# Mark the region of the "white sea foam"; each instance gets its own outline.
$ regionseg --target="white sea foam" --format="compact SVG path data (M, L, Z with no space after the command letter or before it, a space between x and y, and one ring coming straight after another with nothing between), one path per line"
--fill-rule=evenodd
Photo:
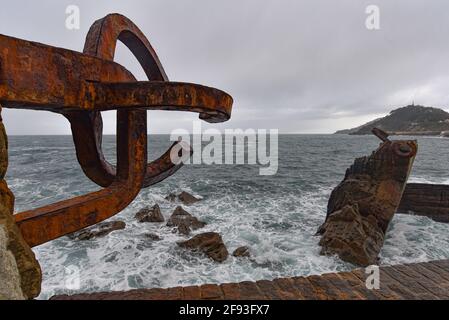
M53 294L73 292L62 286L66 281L65 266L74 265L80 268L81 284L80 292L126 290L136 288L159 287L267 279L285 276L296 276L348 270L354 267L334 257L319 256L318 238L314 235L317 227L323 221L329 189L322 189L315 193L306 193L298 198L293 194L271 199L248 199L244 202L235 199L229 194L220 199L206 199L188 208L190 212L209 224L203 229L196 232L215 231L221 234L230 251L242 245L250 246L253 260L230 257L224 264L216 264L200 255L193 255L177 247L176 242L185 238L173 233L163 224L137 223L132 216L140 207L158 202L166 219L177 205L163 200L164 193L143 192L124 212L113 218L124 220L127 224L127 229L114 232L107 237L85 242L63 238L37 248L36 253L44 268L44 290L39 298L47 298ZM381 264L406 263L448 258L449 225L437 223L423 217L397 215L392 222L381 256ZM143 235L149 232L162 236L162 241L152 242Z
M351 270L353 266L335 257L321 256L315 231L324 220L329 193L343 177L345 170L355 156L367 154L377 146L378 142L364 137L315 137L287 136L280 139L280 167L277 175L269 178L257 176L257 168L245 166L187 166L165 181L142 191L130 206L111 220L124 220L127 224L126 229L113 232L106 237L88 241L74 241L64 237L38 247L34 250L42 266L44 274L43 290L39 298L44 299L56 294L67 293L117 290L253 280ZM75 159L74 152L62 149L55 153L47 154L39 149L50 143L52 151L71 143L70 136L61 140L49 139L33 144L39 154L28 151L21 155L19 146L14 147L14 136L11 141L13 148L7 180L16 196L16 212L98 189L84 177ZM165 224L137 223L133 215L143 207L158 203L166 220L178 204L166 201L164 197L170 193L184 190L200 196L204 199L185 209L209 224L192 234L207 231L219 232L230 252L242 245L250 246L252 259L240 259L230 256L223 264L217 264L200 255L195 255L178 247L176 242L187 238L175 234ZM391 224L380 256L382 264L404 263L449 258L449 224L438 223L424 217L396 214ZM427 157L427 152L416 161L411 182L436 183L449 183L449 170L444 156L435 160ZM80 290L72 291L65 287L69 265L78 267L80 274ZM420 148L432 150L435 139L420 140ZM106 136L106 142L107 158L113 156L113 142ZM145 233L155 233L162 237L161 241L153 242L146 237ZM161 143L158 152L163 152L165 146Z

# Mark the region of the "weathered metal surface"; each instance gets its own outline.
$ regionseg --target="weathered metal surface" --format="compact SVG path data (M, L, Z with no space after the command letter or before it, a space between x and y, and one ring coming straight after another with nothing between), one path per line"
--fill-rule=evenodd
M208 122L220 122L229 120L233 101L229 95L220 90L195 84L170 82L154 50L145 36L131 21L122 15L112 14L95 22L88 33L83 53L0 35L0 101L4 107L37 110L46 110L64 115L70 123L78 160L86 176L105 189L82 196L16 214L16 221L25 239L32 247L99 222L121 211L134 199L142 187L147 187L167 178L183 165L171 163L170 152L178 143L173 144L161 157L147 164L147 110L172 110L196 112L200 114L200 118ZM101 147L102 135L102 120L100 111L117 110L117 168L106 161ZM113 61L117 40L124 43L136 57L148 77L148 82L138 82L128 70Z
M389 135L385 131L381 130L378 128L373 128L372 131L372 133L382 141L384 142L389 141L388 137Z
M382 247L388 226L400 202L417 150L417 141L408 140L390 141L385 133L378 129L374 133L383 141L378 149L371 156L357 158L352 166L347 169L344 180L332 191L329 201L326 220L319 230L321 237L322 254L338 254L340 258L353 264L365 266L377 263L377 257Z

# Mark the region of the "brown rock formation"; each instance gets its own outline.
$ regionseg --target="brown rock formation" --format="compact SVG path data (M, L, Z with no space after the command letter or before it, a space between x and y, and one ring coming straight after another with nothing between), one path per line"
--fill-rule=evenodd
M186 205L190 205L197 202L201 200L202 199L197 198L194 196L188 193L188 192L183 191L178 195L177 195L173 193L169 194L165 199L169 201L174 202L177 200L181 201L182 203Z
M142 209L136 213L135 217L140 223L147 222L164 222L165 220L161 212L160 208L158 204L156 204L151 208L147 207Z
M73 240L90 240L96 238L103 237L114 231L118 230L125 229L126 223L122 221L112 221L108 222L103 222L82 230L68 235L69 238Z
M235 251L231 254L235 257L250 257L250 252L248 247L246 246L241 246L234 250Z
M156 234L152 233L149 233L145 234L145 237L150 240L153 241L158 241L162 240L162 238Z
M191 230L195 230L203 227L207 224L199 220L193 216L185 210L179 205L174 211L172 215L167 222L167 226L172 227L177 227L178 232L185 235L190 235Z
M382 246L388 225L397 209L417 151L417 141L389 141L385 133L374 131L375 134L384 140L378 149L368 157L357 158L354 163L346 172L345 179L332 191L328 204L326 221L317 232L322 235L320 242L322 249L321 254L338 254L344 260L359 265L365 266L376 263L378 255Z
M7 171L8 163L8 140L6 132L1 116L1 104L0 107L0 180L3 180Z
M175 193L171 193L165 197L165 200L172 202L175 202L177 199L177 195Z
M7 148L7 138L3 124L0 116L0 234L0 297L6 299L21 299L26 298L30 299L39 295L41 288L42 276L40 267L33 252L23 238L20 231L16 225L13 216L14 200L14 196L8 187L6 182L3 178L5 175L8 163Z
M190 250L203 252L206 255L213 260L218 262L222 262L226 260L229 254L227 249L223 242L222 238L218 233L212 232L207 232L195 236L189 240L177 243L180 247L190 249Z
M9 241L8 237L8 233L4 227L4 226L0 224L0 300L21 300L25 299L21 287L21 281L19 272L15 258L11 251L8 250L7 246Z
M418 183L410 183L412 184L407 184L398 209L397 210L398 213L409 213L428 217L436 221L449 223L449 185L422 184Z
M187 205L189 205L197 202L201 200L200 199L184 191L178 195L179 200L183 203Z

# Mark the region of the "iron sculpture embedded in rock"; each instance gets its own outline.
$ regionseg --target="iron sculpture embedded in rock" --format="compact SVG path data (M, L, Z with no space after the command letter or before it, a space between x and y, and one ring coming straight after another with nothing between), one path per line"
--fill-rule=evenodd
M322 254L338 254L341 259L355 264L365 266L377 263L378 255L382 247L386 231L391 220L398 207L417 151L417 142L412 140L389 141L387 133L375 128L372 132L382 140L380 147L369 156L356 159L354 163L346 172L344 180L332 191L328 204L326 221L320 228L318 232L321 236L320 244L322 248Z

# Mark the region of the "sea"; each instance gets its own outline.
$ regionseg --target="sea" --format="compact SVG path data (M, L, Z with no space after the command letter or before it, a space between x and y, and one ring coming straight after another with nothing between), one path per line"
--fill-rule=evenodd
M333 188L343 179L346 168L351 165L355 157L368 155L379 146L379 140L373 136L323 135L280 135L278 145L278 172L274 175L260 175L259 166L254 164L222 165L191 164L185 166L163 182L142 190L135 200L124 210L109 220L125 220L127 228L112 233L105 237L86 241L78 241L63 237L32 249L42 266L43 276L42 291L38 299L46 299L57 294L69 294L85 292L126 290L138 288L166 287L259 280L290 276L301 276L351 270L355 266L341 261L337 256L320 256L319 237L314 235L325 217L328 198ZM15 196L15 212L27 210L100 189L84 175L77 161L71 136L9 136L9 166L6 179ZM158 204L166 220L179 203L171 203L164 199L168 194L186 191L203 199L184 209L208 224L205 228L195 231L192 235L208 231L219 232L230 253L239 246L250 247L251 258L235 258L231 256L223 263L216 263L199 254L193 254L178 247L176 243L187 238L175 233L163 223L138 223L133 216L142 208ZM449 224L435 222L425 217L401 214L396 214L391 222L380 257L380 265L420 262L449 258ZM409 182L449 183L449 138L421 137L400 137L418 139L419 149ZM148 143L149 158L156 159L172 144L168 135L150 135ZM103 136L103 147L107 160L115 163L115 136ZM149 232L161 236L162 241L152 241L146 237Z

